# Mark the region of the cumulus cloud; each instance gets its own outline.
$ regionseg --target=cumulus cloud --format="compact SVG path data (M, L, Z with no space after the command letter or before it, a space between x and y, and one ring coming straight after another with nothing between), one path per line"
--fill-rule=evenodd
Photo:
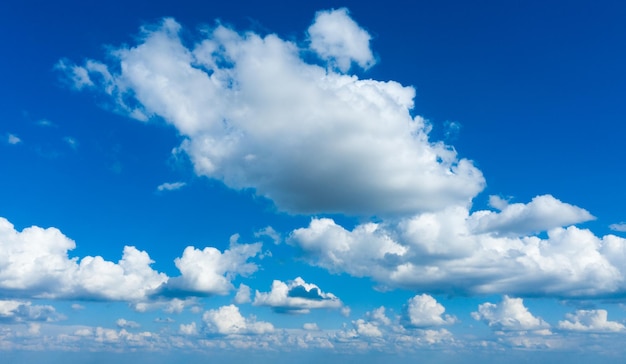
M479 320L484 322L496 330L510 331L544 330L549 328L549 324L542 319L532 315L524 305L522 298L511 298L505 295L499 304L487 303L479 305L477 312L473 312L472 316L475 320Z
M203 315L202 319L206 326L208 332L225 335L240 334L260 334L273 332L274 328L271 323L262 321L257 321L253 318L244 318L241 314L238 307L234 305L221 306L219 309L206 311Z
M33 322L53 322L64 318L64 316L57 313L54 307L47 305L33 305L30 301L8 300L0 300L0 323L10 323Z
M144 29L138 46L113 50L112 57L118 62L109 66L93 60L79 66L63 61L62 68L76 79L76 88L98 89L108 95L122 112L140 119L157 115L176 127L186 139L178 149L188 154L198 174L223 181L227 186L237 189L252 188L258 194L273 200L280 209L298 213L337 212L360 215L378 215L433 210L456 203L467 204L484 186L483 175L469 160L459 158L452 148L442 143L428 141L428 128L422 118L411 116L415 90L392 81L363 80L309 63L302 59L298 45L273 35L261 36L251 32L243 34L220 25L205 32L205 37L188 49L179 38L180 25L171 19L165 19L159 28ZM342 64L353 61L365 65L372 63L367 34L352 21L345 10L319 13L309 32L314 46L325 57ZM346 28L344 32L331 36L331 30Z
M353 62L357 63L361 68L370 68L375 62L369 43L371 36L363 29L350 17L347 9L343 8L337 10L321 11L316 14L314 22L308 29L311 49L317 53L319 57L329 62L343 72L347 72Z
M157 189L159 191L172 191L180 189L185 186L186 186L186 182L175 182L171 183L164 183L158 186Z
M162 308L168 312L180 312L185 306L196 302L177 298L186 296L225 295L233 289L231 281L237 275L249 275L257 270L257 265L247 260L259 254L262 244L238 244L235 236L231 239L230 248L222 252L210 246L201 250L190 246L184 250L182 257L176 259L175 264L182 275L172 278L151 268L152 261L147 252L128 246L124 247L122 258L116 264L99 256L86 256L82 258L70 258L67 253L75 248L75 243L56 228L29 227L20 232L6 219L0 218L0 272L0 291L9 296L19 297L130 301L136 310L143 311L154 308Z
M235 296L234 301L234 302L238 304L242 304L251 302L251 292L250 287L242 283L239 287Z
M308 313L311 309L328 308L340 308L344 305L336 296L331 293L323 293L318 286L314 284L306 283L301 277L297 277L296 279L287 283L278 280L274 280L270 292L264 293L256 291L253 305L264 306L268 306L277 312L300 313Z
M599 309L597 310L578 310L573 314L570 313L566 314L566 320L559 321L558 328L563 330L585 332L622 332L626 330L626 327L621 323L607 320L608 315L607 310Z
M406 309L406 318L407 326L418 327L427 327L445 325L454 323L457 319L454 317L449 315L441 316L444 314L445 310L444 306L439 303L431 296L426 294L417 295L410 299L409 300Z
M206 247L201 250L191 246L187 247L184 251L182 257L174 259L175 264L182 276L171 278L163 288L163 294L172 295L226 295L234 288L231 281L236 275L246 276L253 273L258 269L257 265L247 261L258 254L261 249L262 243L246 244L238 244L234 235L231 239L230 248L222 252L213 247Z
M551 227L546 233L546 237L502 235L498 230L477 232L475 226L480 225L482 217L492 218L482 210L471 214L466 206L453 206L437 212L426 212L397 220L360 224L349 230L326 218L313 218L308 227L296 229L288 237L287 242L300 248L304 256L310 263L336 273L343 272L360 277L370 277L383 286L405 288L433 292L483 294L497 293L572 296L592 296L626 291L623 277L626 270L626 240L613 235L598 237L588 230L575 227ZM534 207L517 207L530 212L537 210L536 197ZM549 196L538 201L558 201ZM576 211L575 207L565 207L565 210ZM559 201L556 206L564 206Z
M562 202L550 195L543 195L533 198L531 202L527 204L519 203L506 205L498 204L502 208L500 212L486 211L480 211L473 213L470 222L475 232L490 232L503 235L516 235L521 236L549 230L558 227L571 225L595 219L589 212L581 208ZM490 203L496 203L495 200L490 199Z

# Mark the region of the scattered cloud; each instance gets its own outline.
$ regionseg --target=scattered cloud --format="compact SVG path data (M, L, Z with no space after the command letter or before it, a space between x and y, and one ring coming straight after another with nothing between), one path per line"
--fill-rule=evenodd
M508 331L518 331L541 330L549 329L550 325L540 318L533 316L524 305L522 298L511 298L505 295L499 304L488 303L480 304L477 311L472 313L472 317L476 320L483 321L491 327L497 330Z
M192 336L198 334L198 330L195 322L193 322L189 324L181 324L179 327L179 332L184 335L188 335Z
M622 222L614 224L611 224L609 227L611 230L621 232L626 232L626 223Z
M77 149L78 147L78 141L74 138L70 137L66 137L62 139L67 143L69 147L73 149Z
M558 328L563 330L583 332L593 332L597 333L602 332L622 332L626 330L626 327L621 323L607 320L608 315L607 310L599 309L597 310L578 310L573 314L570 313L566 314L566 320L559 321Z
M262 321L257 321L253 318L244 318L241 314L238 307L234 305L221 306L219 309L206 311L203 315L202 319L206 326L208 332L225 335L238 334L261 334L274 331L274 327L271 323Z
M270 292L264 293L256 291L255 298L253 304L260 306L268 306L277 312L296 313L308 313L311 309L328 308L333 308L337 309L343 306L342 302L332 293L323 293L318 286L314 284L306 283L301 277L297 277L296 279L287 283L278 280L274 280Z
M315 323L304 323L303 325L303 329L309 331L318 331L319 329L318 325Z
M186 186L186 182L175 182L173 183L164 183L158 186L157 189L159 192L166 191L172 191L180 189L185 186Z
M239 286L239 287L235 296L234 301L237 304L242 304L251 302L251 292L250 287L242 283Z
M7 143L12 144L10 145L15 145L21 143L22 141L20 138L13 134L8 134L7 137Z
M8 300L0 300L0 323L44 322L54 322L65 318L64 316L57 313L54 307L47 305L33 305L30 301Z
M135 329L140 327L141 326L139 323L121 318L116 321L116 326L120 328L124 328Z
M247 262L250 258L255 257L261 250L261 243L247 244L237 244L237 236L232 236L230 248L222 252L212 247L206 247L201 250L191 246L187 247L184 251L182 257L176 258L174 262L181 273L181 276L170 278L163 288L162 294L175 296L182 295L225 295L234 289L231 280L237 275L246 276L255 272L258 268L255 263Z
M407 326L416 327L428 327L452 324L457 321L455 317L448 315L442 316L446 309L431 296L426 294L417 295L410 299L409 300L406 308L405 319Z

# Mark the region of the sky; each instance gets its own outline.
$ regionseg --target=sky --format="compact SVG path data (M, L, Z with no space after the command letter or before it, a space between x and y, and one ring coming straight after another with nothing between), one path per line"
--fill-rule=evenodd
M327 362L487 363L612 362L626 354L626 203L623 137L626 133L626 4L620 1L428 1L402 2L160 1L109 2L10 0L0 3L0 42L6 50L0 60L0 171L0 354L9 364L29 361L99 363L191 363L253 361L260 363Z

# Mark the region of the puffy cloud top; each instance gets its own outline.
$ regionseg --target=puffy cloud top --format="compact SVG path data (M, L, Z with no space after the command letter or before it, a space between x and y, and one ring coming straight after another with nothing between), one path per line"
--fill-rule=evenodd
M621 323L607 320L608 314L606 310L599 309L597 310L579 310L572 314L566 314L566 320L559 321L558 326L560 329L573 331L596 332L620 332L626 330L626 327Z
M322 59L330 61L340 70L344 72L348 71L352 63L355 62L362 68L368 68L375 63L369 44L371 36L354 21L350 17L347 9L343 8L338 10L325 11L321 11L317 13L313 24L309 27L308 32L311 42L310 46Z
M548 324L540 318L533 316L524 305L522 298L511 298L505 295L499 304L487 303L479 305L478 311L472 313L472 317L477 320L482 320L490 326L500 330L512 330L516 331L523 330L541 330L549 328Z
M407 322L409 326L422 327L436 326L455 323L456 319L449 315L442 316L446 309L431 296L426 294L417 295L409 300L406 310Z

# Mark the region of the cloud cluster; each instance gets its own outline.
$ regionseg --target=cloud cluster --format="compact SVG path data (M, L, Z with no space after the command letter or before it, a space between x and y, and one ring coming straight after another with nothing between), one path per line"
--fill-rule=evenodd
M572 314L566 314L566 320L559 321L558 326L560 329L572 331L587 332L594 332L598 333L603 332L622 332L626 330L626 327L621 323L607 320L608 315L607 310L599 309L597 310L579 310Z
M308 313L311 309L328 308L340 308L344 305L336 296L331 293L325 293L320 290L318 286L314 284L306 283L301 277L297 277L295 280L285 283L279 280L274 280L270 292L264 293L256 291L253 304L260 306L268 306L277 312L300 313Z
M490 293L529 294L543 294L561 296L588 296L612 294L626 290L623 278L626 268L622 260L626 251L626 240L613 235L598 238L588 230L570 226L565 228L558 225L585 222L593 217L584 210L562 202L549 195L535 197L530 203L504 206L501 212L485 211L470 212L466 206L454 206L435 212L426 212L396 220L361 224L349 230L326 218L313 218L309 226L294 230L286 241L299 247L310 263L335 272L346 272L352 275L371 277L382 285L435 292L482 294ZM544 238L520 233L548 229ZM556 217L548 218L547 210Z
M363 80L305 61L297 44L283 40L275 35L261 36L251 32L243 34L222 26L206 30L205 37L188 49L178 36L181 26L172 19L165 19L157 29L144 29L140 44L111 52L117 64L106 65L93 60L79 66L63 60L59 65L73 81L75 87L98 89L108 95L120 111L139 119L156 116L175 126L185 140L179 149L189 155L198 174L220 180L234 189L252 188L260 195L270 198L280 209L299 213L336 212L360 215L381 215L440 209L451 204L466 204L485 186L482 174L470 161L458 158L451 146L428 141L428 128L423 118L411 116L415 90L392 81ZM319 13L309 29L310 51L342 70L347 69L353 61L364 67L373 64L368 34L357 26L345 9Z
M180 276L171 278L154 270L150 266L153 262L147 253L130 246L125 246L121 260L116 263L106 260L99 256L86 256L81 259L68 257L68 252L75 248L75 243L56 228L45 229L35 226L27 228L20 232L6 219L0 217L0 291L9 296L41 298L73 298L93 300L113 300L130 301L140 305L145 301L164 295L175 297L193 295L227 294L233 288L230 282L236 275L248 275L257 269L255 264L247 261L260 251L261 244L238 244L234 238L229 249L222 252L209 246L201 250L191 247L186 248L182 257L176 259L175 263L181 272Z
M57 313L54 307L47 305L32 305L32 303L28 301L10 300L0 300L0 323L38 322L53 322L64 318L63 316Z
M549 324L542 319L532 315L524 305L522 298L511 298L505 295L499 304L487 303L479 305L478 311L472 313L472 317L476 320L480 320L486 323L491 327L497 330L508 331L519 331L542 330L549 328Z

